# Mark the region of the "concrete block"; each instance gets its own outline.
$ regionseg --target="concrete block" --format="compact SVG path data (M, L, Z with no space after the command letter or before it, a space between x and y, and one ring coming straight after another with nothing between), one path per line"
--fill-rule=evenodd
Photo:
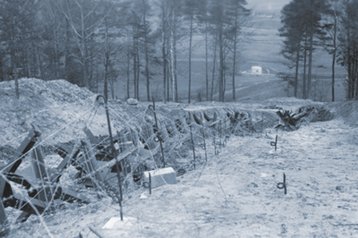
M158 187L167 184L176 184L176 174L175 170L171 167L167 167L169 168L162 168L150 171L145 171L144 174L144 181L145 183L149 183L149 174L151 174L152 189L153 188Z

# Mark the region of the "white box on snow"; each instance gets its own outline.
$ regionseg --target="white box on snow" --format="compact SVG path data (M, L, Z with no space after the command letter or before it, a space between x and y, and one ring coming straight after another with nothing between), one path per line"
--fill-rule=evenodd
M162 168L150 171L145 171L144 174L144 182L149 183L149 174L151 174L151 178L152 188L158 187L167 184L176 184L176 174L175 170L171 167L167 167L169 168Z

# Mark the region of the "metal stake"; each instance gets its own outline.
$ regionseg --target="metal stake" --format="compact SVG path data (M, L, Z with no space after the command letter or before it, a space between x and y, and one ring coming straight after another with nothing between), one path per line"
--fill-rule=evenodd
M119 201L120 211L121 221L123 221L123 217L122 200L123 199L122 192L122 184L120 172L119 161L118 161L113 139L111 125L109 114L108 105L108 82L107 77L105 77L104 88L104 94L105 108L107 121L109 134L110 138L111 147L112 155L114 156L116 164L117 176L119 189L120 193L120 197ZM121 169L123 170L124 168L122 164L121 165Z
M194 140L193 138L192 127L190 124L189 128L190 128L191 141L192 147L193 157L194 165L194 169L196 169L196 162L195 147Z
M275 151L277 151L277 145L278 139L278 135L275 136L275 141L272 141L270 144L270 145L275 147Z
M151 196L152 192L152 182L151 173L149 173L149 187L148 185L149 189L149 193Z
M155 109L155 101L153 97L152 102L153 102L152 107L155 121L155 125L158 131L156 132L159 133L159 129L157 117ZM158 138L160 145L161 152L162 156L162 160L163 168L166 166L164 154L163 144L162 142L162 138Z
M123 198L122 183L122 179L120 177L119 179L119 187L120 195L119 199L120 211L120 216L122 222L123 220L123 208L122 204ZM118 170L117 173L119 174Z
M287 190L286 177L285 173L283 173L283 182L277 183L277 188L280 189L284 189L284 193L285 195L287 194Z
M203 141L204 145L205 155L205 160L207 163L207 154L206 141L204 128L202 128Z

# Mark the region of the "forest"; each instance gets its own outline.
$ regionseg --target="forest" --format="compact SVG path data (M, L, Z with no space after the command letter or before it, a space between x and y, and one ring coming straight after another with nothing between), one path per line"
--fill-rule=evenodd
M335 101L335 71L337 63L345 67L346 75L346 99L358 99L358 20L357 16L358 6L358 1L354 0L346 0L342 1L332 0L293 0L282 9L282 21L283 25L279 32L284 38L284 47L282 52L287 59L291 62L291 66L294 72L293 80L294 90L294 96L298 97L298 89L300 88L304 99L310 98L312 81L312 74L314 57L314 53L319 47L324 49L331 55L331 95L332 101Z
M43 0L0 0L0 80L15 80L18 89L17 79L23 77L31 77L49 80L61 78L97 93L103 93L104 82L108 82L111 98L117 97L114 85L116 81L126 82L126 94L121 97L150 101L154 98L164 101L185 101L189 103L193 100L220 101L227 101L226 93L230 90L230 101L238 101L236 91L241 40L249 37L242 31L242 27L250 25L251 12L245 0L227 0L221 1L207 0ZM287 60L289 70L283 74L294 90L293 96L306 99L312 97L313 66L317 49L325 49L332 58L330 67L331 75L331 98L335 101L335 71L337 63L345 68L346 99L358 99L358 19L356 14L358 7L358 0L338 0L293 0L284 7L281 12L282 25L277 34L282 35L282 53ZM202 93L193 92L192 86L197 80L193 74L193 51L196 47L200 49L205 78L205 83L201 83ZM178 60L186 64L187 95L178 97L178 85L182 84L183 78L178 76ZM162 89L159 94L151 89L151 84L157 83L159 78ZM193 44L195 38L201 39L202 44L198 46Z
M33 77L45 79L53 79L62 78L96 92L103 92L101 81L108 80L110 85L119 78L127 81L127 97L146 100L156 97L166 100L178 101L177 53L183 46L187 48L188 74L189 81L188 102L191 100L192 66L193 35L199 35L205 38L205 56L206 72L205 99L213 98L214 79L218 86L219 100L224 100L225 80L235 76L238 36L242 22L249 13L245 0L232 0L218 1L200 0L196 1L186 0L84 0L49 0L43 1L1 0L1 56L0 60L1 66L0 78L4 80L20 77ZM151 95L150 86L153 77L161 77L163 84L163 95ZM145 87L145 95L139 92L140 83ZM209 61L215 61L214 67L209 69ZM112 86L112 98L114 94Z

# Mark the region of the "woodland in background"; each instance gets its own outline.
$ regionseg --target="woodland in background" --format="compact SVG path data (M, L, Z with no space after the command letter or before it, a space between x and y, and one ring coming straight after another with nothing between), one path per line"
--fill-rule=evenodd
M204 99L212 101L214 93L218 95L218 100L224 101L226 80L233 80L232 96L235 101L235 80L237 61L237 46L242 23L249 14L244 0L124 0L0 0L0 79L9 80L21 77L33 77L50 80L62 78L96 92L103 92L102 84L106 79L109 83L110 95L115 96L113 82L119 78L127 81L127 98L131 97L142 100L150 100L155 97L165 101L178 101L178 95L177 56L179 42L187 48L188 76L189 81L187 98L190 104L192 97L192 59L193 35L199 36L205 39L205 89ZM163 86L162 95L151 95L150 85L154 77L162 78ZM145 95L139 93L139 84L146 88Z
M114 99L115 95L114 81L126 81L126 93L123 98L132 97L141 100L150 100L154 98L165 101L179 101L178 86L182 83L178 75L178 53L185 54L188 72L185 77L188 79L187 100L189 104L194 98L192 87L196 80L192 73L193 49L193 38L199 38L204 42L201 46L205 67L205 83L201 99L225 101L225 93L229 91L233 101L237 99L235 86L238 65L239 39L245 38L240 30L250 14L245 0L63 0L0 0L0 80L15 80L17 96L19 95L17 78L22 77L34 77L48 80L61 78L99 93L103 93L103 83L108 80L110 94ZM336 63L345 67L346 75L346 99L358 99L358 14L358 0L293 0L282 9L281 16L282 26L279 33L284 39L283 55L288 59L293 73L289 76L295 97L312 98L312 73L315 51L323 46L332 57L331 74L331 89L332 101L335 101L335 73ZM150 90L154 80L161 80L160 96Z
M283 55L291 62L291 66L294 71L293 81L294 91L294 96L306 99L311 97L312 87L312 67L314 59L314 53L317 48L323 46L326 51L331 55L331 95L332 101L335 101L335 85L336 81L335 74L336 64L338 63L345 67L346 75L346 98L349 100L358 98L358 0L293 0L283 8L282 13L281 21L283 25L279 32L284 38L284 47L282 51Z

